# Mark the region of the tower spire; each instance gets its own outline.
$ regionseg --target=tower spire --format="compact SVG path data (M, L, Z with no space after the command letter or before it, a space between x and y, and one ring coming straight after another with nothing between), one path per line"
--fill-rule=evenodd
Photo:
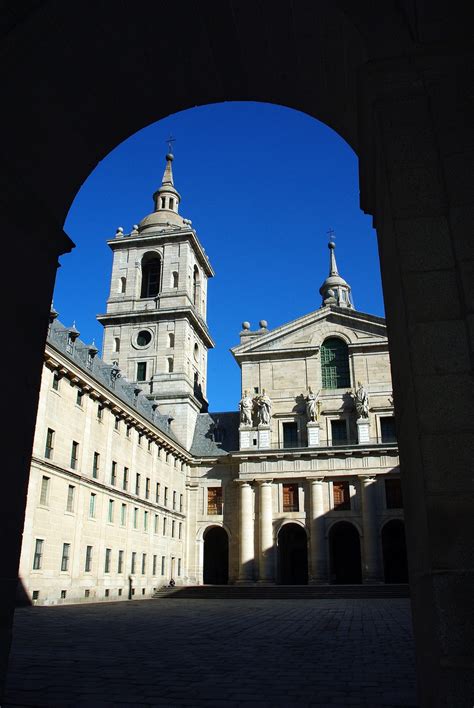
M335 235L331 228L328 232L330 238L328 246L330 252L329 271L329 275L323 283L319 291L323 299L321 306L334 305L351 309L355 309L352 301L350 285L340 276L338 271L335 253L336 244L334 239Z

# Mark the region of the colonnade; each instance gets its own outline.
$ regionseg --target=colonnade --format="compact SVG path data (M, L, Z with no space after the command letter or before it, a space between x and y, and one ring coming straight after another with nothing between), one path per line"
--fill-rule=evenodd
M276 544L274 540L273 515L273 479L253 480L237 480L240 487L240 510L239 583L248 583L252 582L271 583L275 582L275 560ZM329 583L328 557L328 546L326 535L324 492L325 479L322 477L306 478L306 492L309 496L309 501L306 505L306 529L308 536L308 583L313 584ZM360 475L362 530L361 548L362 554L362 573L363 583L380 582L383 577L380 542L377 527L377 508L375 492L376 476ZM254 488L257 492L254 510Z

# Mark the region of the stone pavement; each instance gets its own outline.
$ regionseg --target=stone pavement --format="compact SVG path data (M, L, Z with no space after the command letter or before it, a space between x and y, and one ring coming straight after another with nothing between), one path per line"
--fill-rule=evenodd
M298 707L314 706L374 708L416 706L414 654L409 601L404 599L338 600L157 600L49 607L23 608L17 611L5 706L146 706L232 708L239 706Z

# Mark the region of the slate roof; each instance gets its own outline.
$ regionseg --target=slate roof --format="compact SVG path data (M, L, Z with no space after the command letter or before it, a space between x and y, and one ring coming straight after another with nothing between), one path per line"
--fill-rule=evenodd
M193 441L190 452L197 457L211 457L227 455L230 451L235 451L239 449L239 440L238 429L240 421L240 416L239 412L220 412L216 413L202 413L198 415Z
M108 389L121 400L146 419L153 425L182 447L170 427L167 416L153 410L152 403L137 385L129 382L126 378L120 375L120 370L110 364L106 364L97 354L93 357L92 362L88 363L88 355L92 345L87 345L77 337L71 352L67 350L69 332L77 332L73 327L65 327L57 319L52 322L46 341L60 351L64 356L72 361L89 376ZM118 375L114 375L114 370Z

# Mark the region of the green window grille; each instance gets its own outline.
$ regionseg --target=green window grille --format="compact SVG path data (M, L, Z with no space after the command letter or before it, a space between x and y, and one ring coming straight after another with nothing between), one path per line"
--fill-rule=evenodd
M337 338L329 338L322 344L321 351L322 383L322 388L333 389L350 387L350 380L349 363L348 348L345 342Z

